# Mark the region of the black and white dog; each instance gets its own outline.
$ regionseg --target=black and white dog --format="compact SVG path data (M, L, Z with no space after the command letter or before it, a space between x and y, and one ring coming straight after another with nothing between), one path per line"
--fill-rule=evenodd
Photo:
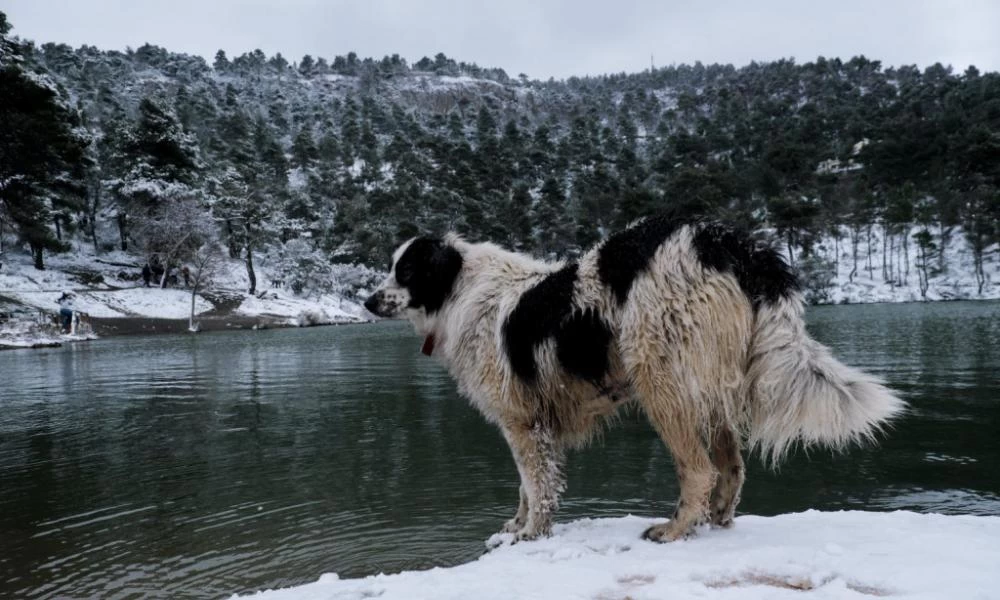
M407 316L424 339L423 351L443 361L457 381L461 391L488 420L499 426L512 451L521 479L519 509L502 530L525 540L548 534L564 483L562 467L567 450L585 444L605 419L626 403L635 403L643 410L673 454L681 492L672 520L646 530L645 538L667 542L692 534L699 523L730 527L744 478L741 450L744 441L776 462L796 442L840 447L856 439L870 438L905 405L876 379L838 362L825 347L808 337L803 324L803 304L795 276L778 253L724 224L659 217L643 220L606 240L573 263L547 263L485 243L468 243L456 235L414 238L395 250L391 274L364 306L382 317Z

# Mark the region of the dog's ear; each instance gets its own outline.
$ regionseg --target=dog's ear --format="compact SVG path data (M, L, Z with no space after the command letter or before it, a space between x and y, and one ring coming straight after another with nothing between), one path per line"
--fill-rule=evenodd
M424 307L428 313L438 312L450 293L462 268L463 260L457 249L439 238L425 238L416 239L404 253L397 265L397 281L409 289L411 296L410 306L414 308Z
M440 240L436 240L436 244L432 255L431 262L432 271L435 272L443 284L450 289L458 275L463 263L462 257L456 248Z

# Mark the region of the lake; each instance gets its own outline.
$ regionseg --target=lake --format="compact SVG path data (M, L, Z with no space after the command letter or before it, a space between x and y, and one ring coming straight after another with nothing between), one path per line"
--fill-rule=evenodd
M449 375L419 351L421 342L404 322L369 325L191 335L114 338L55 349L0 351L0 597L208 598L314 581L325 571L345 577L458 564L483 554L485 539L513 514L518 498L518 477L503 439L456 393ZM751 457L740 512L766 515L810 509L904 510L1000 515L1000 302L816 307L808 310L809 329L844 361L885 377L912 406L878 447L794 454L775 474ZM669 515L677 488L667 451L640 415L630 413L591 447L569 457L567 494L556 522L584 516Z

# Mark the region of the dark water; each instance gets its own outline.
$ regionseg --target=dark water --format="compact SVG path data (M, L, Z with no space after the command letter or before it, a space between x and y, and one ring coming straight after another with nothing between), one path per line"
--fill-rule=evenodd
M0 352L0 597L225 597L232 593L311 582L326 571L352 576L460 563L482 554L483 540L511 515L517 500L517 475L502 439L455 392L447 375L419 353L420 342L403 323L366 326L115 339L57 349ZM1000 303L950 303L816 308L809 311L810 329L845 361L885 376L914 407L879 448L855 449L845 454L797 454L774 475L753 461L740 512L772 514L809 508L936 511L950 513L1000 514ZM622 514L666 515L676 490L671 464L662 445L639 416L627 416L596 445L570 458L568 491L560 518Z

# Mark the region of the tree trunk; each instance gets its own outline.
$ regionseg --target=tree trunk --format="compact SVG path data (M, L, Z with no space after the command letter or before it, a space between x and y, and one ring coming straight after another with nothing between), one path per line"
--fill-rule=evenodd
M34 267L38 270L44 270L43 253L43 248L40 244L31 243L29 244L33 261Z
M873 279L872 249L872 227L870 222L866 227L867 241L867 269L869 273L869 279Z
M903 237L903 245L902 243L905 269L903 276L903 282L906 286L908 282L909 270L909 258L908 251L909 227L906 227Z
M127 236L127 217L125 213L119 212L116 219L119 231L120 239L120 246L122 251L128 251Z
M835 248L834 249L835 256L834 257L834 265L836 277L839 281L839 259L840 255L839 246L840 232L838 227L834 235Z
M256 284L256 278L253 264L252 251L252 247L248 242L246 249L245 261L249 283L248 293L251 295L255 294Z
M60 219L61 215L57 214L54 215L53 219L56 235L57 240L62 241L62 236Z
M194 320L195 314L195 309L196 295L199 282L197 278L192 286L191 297L191 306L189 318L189 331L195 331L195 324ZM199 276L200 279L200 273Z
M227 246L230 258L238 258L240 253L240 245L235 240L236 236L233 230L232 222L229 218L225 220Z
M974 271L978 287L978 293L981 297L985 281L985 275L983 269L983 244L978 240L973 244L974 264Z
M895 236L886 233L885 235L888 247L888 271L889 275L885 280L891 284L889 285L894 285L895 280L895 276L893 260L895 249ZM883 250L884 261L886 255L884 247Z
M94 248L95 254L99 254L99 246L96 231L97 214L100 206L100 183L98 182L93 188L92 200L88 208L90 224L90 235Z
M945 251L951 238L952 232L952 227L940 227L940 236L941 240L938 258L938 267L940 272L944 274L947 270L947 264L945 258Z
M853 279L857 272L858 268L858 247L860 239L860 231L858 227L852 227L851 232L852 255L853 267L849 275L849 282L853 283Z

